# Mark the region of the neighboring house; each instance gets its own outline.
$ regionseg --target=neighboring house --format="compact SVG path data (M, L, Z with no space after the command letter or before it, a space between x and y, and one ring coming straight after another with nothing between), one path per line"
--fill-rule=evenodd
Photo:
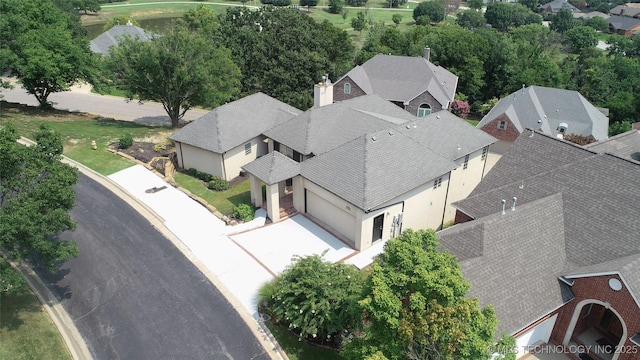
M242 166L267 153L268 146L263 132L288 120L301 113L301 111L262 93L257 93L218 107L174 133L169 138L175 142L178 166L185 169L192 168L229 180L239 176Z
M280 218L280 203L290 203L298 212L306 214L359 251L368 248L375 242L388 239L399 234L403 228L441 228L445 222L454 220L455 211L449 204L468 195L483 176L488 148L496 140L445 110L419 119L376 95L365 95L351 99L323 106L316 106L294 118L265 132L269 140L269 154L243 167L250 175L252 203L257 206L263 205L262 183L266 184L266 205L269 218L276 223ZM316 96L320 90L332 95L329 84L316 85Z
M627 3L629 4L619 5L611 9L610 12L611 15L617 15L629 17L636 17L640 16L640 8L639 4Z
M516 138L527 128L539 129L546 134L554 136L561 136L565 134L576 134L600 140L606 139L608 135L609 120L605 114L606 110L597 108L588 102L581 94L576 91L536 86L531 86L517 91L501 99L480 122L477 127L497 138L499 142L492 146L491 151L500 154L505 153Z
M586 13L581 15L580 18L586 21L587 20L588 20L595 17L600 17L606 20L606 18L607 20L610 16L611 15L596 11L594 11L592 12Z
M626 36L630 36L640 32L640 19L631 17L624 16L612 15L607 20L609 23L609 27L610 31L620 35Z
M90 43L90 49L95 53L104 54L108 54L110 48L118 45L120 38L127 36L142 41L146 41L150 38L143 28L132 25L130 21L127 25L116 25L111 28L94 39Z
M623 158L640 162L640 131L636 130L632 130L627 132L614 136L604 140L586 145L585 148L601 153L608 153Z
M544 4L538 6L538 11L548 13L557 14L560 10L565 9L569 10L574 14L582 12L578 8L572 5L566 0L555 0L548 3Z
M438 232L442 247L458 257L464 275L471 285L470 296L477 296L482 305L492 304L499 320L497 332L515 335L520 356L541 344L551 344L550 347L537 347L541 351L566 352L569 359L585 359L630 360L639 358L640 348L640 163L607 154L602 154L537 131L526 130L468 197L453 204L458 210L457 225ZM589 357L579 357L579 353L588 353Z
M443 110L447 110L454 99L458 81L458 77L445 69L429 62L430 49L426 48L422 57L395 56L378 54L363 64L354 68L335 82L333 89L333 97L335 101L341 101L368 94L376 94L404 109L415 116L422 117Z

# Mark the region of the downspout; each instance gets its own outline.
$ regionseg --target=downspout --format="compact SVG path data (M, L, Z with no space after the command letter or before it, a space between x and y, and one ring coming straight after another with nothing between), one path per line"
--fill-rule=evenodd
M182 146L181 147L182 143L180 142L178 142L178 143L180 150L180 156L181 164L182 168L186 167L184 165L183 155Z
M485 172L486 168L486 163L488 158L489 152L489 146L487 146L487 150L483 165L483 169L481 179L481 181L484 177Z
M450 189L450 184L452 180L452 171L450 171L449 174L449 180L447 184L447 188L445 198L443 212L442 220L441 222L440 229L442 229L444 224L444 219L446 214L446 210L448 197L449 187Z
M223 177L226 181L226 173L225 160L225 156L226 152L225 152L221 154L221 159L223 175Z

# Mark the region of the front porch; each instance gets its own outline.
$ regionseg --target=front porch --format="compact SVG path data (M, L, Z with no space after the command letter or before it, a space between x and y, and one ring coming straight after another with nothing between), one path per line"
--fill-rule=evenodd
M298 210L294 207L292 186L285 186L284 195L279 197L278 201L279 205L278 206L279 220L281 221L289 218L297 214L298 214ZM263 203L261 207L262 208L268 211L268 207L266 203Z

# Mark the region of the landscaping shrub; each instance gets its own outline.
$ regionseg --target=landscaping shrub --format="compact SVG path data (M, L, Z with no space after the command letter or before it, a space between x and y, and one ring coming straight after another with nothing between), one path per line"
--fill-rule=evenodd
M222 191L227 190L228 186L228 181L225 180L216 176L213 176L213 177L209 182L208 188L212 190L218 191Z
M203 172L197 172L197 173L196 177L201 180L208 183L214 178L214 176L210 174Z
M129 133L122 135L119 139L119 148L122 149L126 149L132 146L133 142L133 138L131 134Z
M166 149L166 145L162 144L155 144L154 147L154 151L159 153Z
M234 208L233 214L234 218L247 222L247 221L251 221L254 217L254 209L251 205L243 203Z
M187 171L188 175L194 177L198 178L197 177L198 173L197 169L193 168L189 168Z

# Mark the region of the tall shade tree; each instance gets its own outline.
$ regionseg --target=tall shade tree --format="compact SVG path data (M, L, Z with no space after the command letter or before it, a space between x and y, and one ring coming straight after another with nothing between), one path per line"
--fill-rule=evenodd
M375 261L365 286L364 297L360 304L365 315L363 334L347 345L343 353L348 359L364 359L377 354L391 360L412 358L465 359L474 360L489 359L498 320L492 307L481 308L477 298L466 298L469 287L454 256L446 252L438 251L438 241L434 231L430 230L413 231L409 229L404 231L398 238L390 240L385 244L384 251ZM441 357L432 357L437 354Z
M173 26L164 35L152 38L149 42L142 42L129 38L124 38L118 47L112 47L107 58L107 70L113 74L115 85L126 91L127 98L132 100L161 102L174 127L179 126L179 121L190 108L197 105L209 107L216 107L234 98L239 94L241 72L231 59L231 54L229 50L210 41L197 33L189 31L185 26Z
M76 10L81 11L83 11L85 15L86 14L90 11L96 13L94 12L98 12L101 8L99 0L73 0L73 6Z
M580 25L583 23L579 20L574 18L572 11L568 9L560 9L557 14L553 16L550 26L551 29L560 33L563 33L572 28Z
M48 100L49 94L69 90L70 86L80 80L92 81L93 75L94 56L89 49L89 43L85 38L72 36L75 26L71 18L57 7L49 0L8 0L0 2L0 11L3 15L0 21L0 68L8 70L20 80L24 89L30 94L34 95L42 107L50 106Z
M434 23L442 21L444 18L445 7L442 4L436 1L422 1L413 11L413 17L417 24L422 25L428 25L423 20L418 20L425 15L429 20L429 21Z
M318 4L318 0L300 0L300 6L307 6L307 11L310 12L310 7L314 7Z
M307 15L294 9L284 8L265 8L254 11L248 11L237 8L229 8L226 13L220 20L220 37L226 46L232 51L234 60L241 69L243 75L242 82L242 94L250 94L260 91L300 109L306 109L313 105L313 85L321 80L322 76L326 74L333 80L347 72L352 67L354 48L346 32L337 28L327 21L318 23Z
M529 24L542 24L542 17L539 15L534 13L525 6L518 3L493 2L487 5L485 16L487 23L492 25L492 27L501 31L506 31L511 28L517 27Z
M587 26L577 26L568 30L563 34L571 46L573 52L577 53L585 49L597 46L598 40L597 35L595 30L591 27Z
M456 23L462 27L466 29L473 30L483 28L486 24L486 20L481 12L473 10L465 10L460 12L456 16Z
M51 272L55 272L63 261L72 256L77 256L78 252L77 245L71 241L65 241L59 237L62 232L75 229L75 224L68 213L75 205L75 194L72 187L77 181L77 170L68 165L60 162L62 151L62 142L59 136L42 126L34 135L37 144L29 147L21 145L16 142L19 136L13 125L9 123L0 130L0 208L0 263L10 260L31 260L41 264ZM13 287L4 279L0 282L5 290ZM6 264L0 264L0 268L6 269Z

